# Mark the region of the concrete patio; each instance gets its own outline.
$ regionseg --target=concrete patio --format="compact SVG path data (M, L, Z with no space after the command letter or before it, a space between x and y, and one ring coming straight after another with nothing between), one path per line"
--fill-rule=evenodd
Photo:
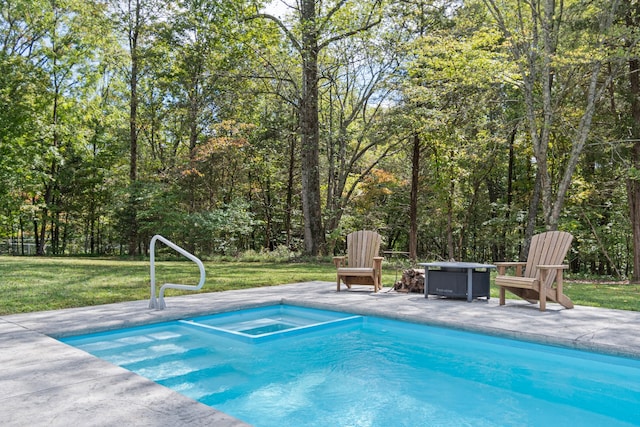
M15 315L0 317L0 419L5 426L115 426L207 426L226 427L247 425L239 420L192 400L144 378L59 342L55 338L177 319L250 307L283 303L378 316L480 332L519 339L640 358L640 335L636 332L640 321L640 313L579 306L569 311L550 303L545 313L525 301L508 300L506 306L499 306L497 300L476 300L472 302L434 298L425 299L421 294L402 294L385 289L377 294L371 293L371 287L355 287L351 291L335 292L335 283L321 282L295 284L166 298L167 309L161 311L148 309L148 300L81 308Z

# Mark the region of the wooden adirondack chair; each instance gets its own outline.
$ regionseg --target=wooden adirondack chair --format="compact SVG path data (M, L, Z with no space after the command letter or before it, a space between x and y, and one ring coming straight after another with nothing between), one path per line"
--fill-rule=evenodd
M574 236L566 232L552 231L533 236L528 257L526 262L496 262L498 274L494 282L500 289L500 305L505 305L505 294L506 290L532 303L539 301L539 311L545 311L547 300L556 302L567 308L573 308L573 303L563 292L563 270L569 267L562 264L571 245ZM506 275L507 267L515 267L515 276Z
M353 284L365 285L374 285L374 293L382 288L381 275L381 269L383 257L378 256L381 241L381 237L377 232L362 230L350 233L347 237L347 256L341 256L333 258L337 271L337 291L341 291L341 279L349 289Z

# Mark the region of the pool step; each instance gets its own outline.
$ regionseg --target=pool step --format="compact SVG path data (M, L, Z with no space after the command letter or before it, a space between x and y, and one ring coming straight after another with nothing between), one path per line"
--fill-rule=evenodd
M165 365L167 369L160 369L164 372L169 372L169 368L172 366L179 370L180 366L184 366L184 361L188 360L197 362L201 360L210 364L219 361L221 364L225 358L219 353L204 347L198 348L187 349L184 351L177 351L160 355L150 352L147 355L144 359L138 358L128 363L120 363L120 366L137 373L141 372L149 367L154 370ZM148 363L153 360L152 364ZM125 353L122 357L126 357Z
M250 343L257 343L280 338L289 337L316 331L343 326L358 324L362 324L363 316L355 315L351 316L328 320L299 326L282 320L276 321L257 323L252 324L246 321L241 324L231 324L216 326L199 322L194 320L182 320L178 321L183 325L213 334L227 337Z

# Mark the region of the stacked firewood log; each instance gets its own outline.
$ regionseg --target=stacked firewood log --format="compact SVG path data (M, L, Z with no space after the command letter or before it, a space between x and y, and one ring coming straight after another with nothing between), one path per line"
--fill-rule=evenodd
M394 284L394 290L398 292L411 293L424 293L424 269L412 269L403 270L402 278Z

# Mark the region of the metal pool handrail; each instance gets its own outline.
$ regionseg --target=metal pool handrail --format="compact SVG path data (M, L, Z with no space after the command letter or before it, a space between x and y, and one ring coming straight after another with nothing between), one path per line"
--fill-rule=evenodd
M150 272L151 284L149 308L154 308L162 311L166 306L164 299L164 292L166 288L189 290L193 290L193 291L201 289L205 281L205 271L204 266L200 259L174 243L160 235L156 235L151 239L150 246ZM158 299L156 299L155 266L155 244L158 240L181 254L197 264L200 271L200 280L198 285L187 285L166 283L161 286Z

